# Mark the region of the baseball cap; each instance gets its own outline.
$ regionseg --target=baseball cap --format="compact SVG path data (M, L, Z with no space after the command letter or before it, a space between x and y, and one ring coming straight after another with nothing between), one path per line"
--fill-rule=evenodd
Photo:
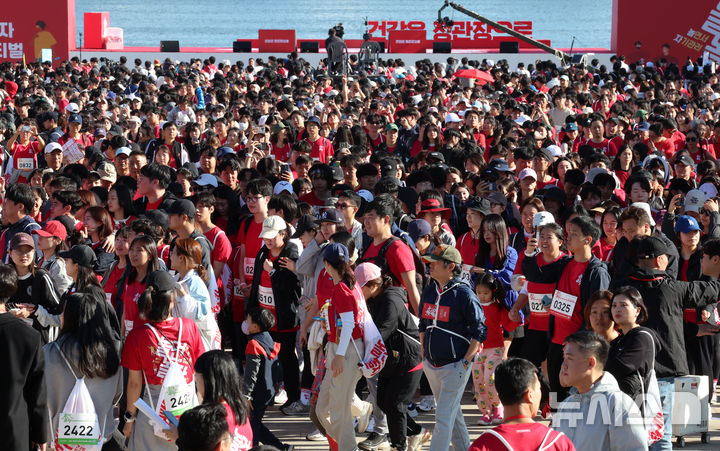
M341 262L350 262L350 257L349 252L346 246L340 243L329 243L324 249L322 254L322 258L332 264L337 264Z
M173 202L168 210L168 215L185 215L189 218L194 218L196 210L194 204L189 200L185 199L181 199Z
M551 163L555 160L553 153L547 148L540 148L542 149L538 149L535 153L534 156L538 156L542 157Z
M708 98L712 101L714 101L720 99L720 93L714 93Z
M392 158L383 159L381 163L381 173L384 177L385 175L394 176L398 168L398 164L396 160Z
M218 184L216 176L215 176L211 174L205 173L201 175L193 182L199 186L207 186L209 185L214 187L217 188Z
M465 204L466 209L473 210L478 212L484 215L489 215L491 211L490 210L490 202L488 199L477 197L470 197Z
M700 231L701 229L696 219L691 216L687 215L681 215L676 218L675 228L674 229L676 233L680 232L684 233L688 233L694 231Z
M57 150L62 151L62 146L58 143L54 142L50 142L52 143L47 144L44 149L44 153L52 153L52 152Z
M284 192L282 191L287 191L291 194L295 193L294 192L293 188L291 183L287 181L280 181L274 186L273 193L274 194L278 194Z
M56 220L48 221L42 229L32 231L32 233L40 236L47 237L56 237L64 241L67 237L67 231L64 225Z
M647 122L640 122L637 126L637 130L640 131L649 131L650 127L650 124Z
M259 238L264 239L266 238L269 239L275 238L279 232L287 229L287 225L281 216L273 215L267 217L263 222L262 230L260 234L259 233Z
M74 102L70 102L65 108L65 111L67 111L70 113L74 114L79 113L80 110L78 104Z
M487 199L488 199L490 203L498 204L499 205L506 206L507 204L507 199L503 193L497 191L493 191L488 194Z
M518 179L521 180L525 179L527 177L532 177L535 181L538 178L536 172L531 168L523 168L525 169L521 170L518 176Z
M303 215L298 219L295 232L292 236L292 238L298 238L308 231L312 230L317 228L316 219L313 215Z
M147 211L141 214L140 217L150 220L154 224L161 227L166 230L169 228L169 218L167 213L162 210L157 209Z
M541 226L553 223L556 221L552 213L545 211L541 212L537 212L533 218L533 228L541 227Z
M668 248L662 240L653 236L648 237L639 237L634 239L637 240L636 247L636 259L651 259L656 258L662 255L668 255Z
M115 167L112 163L108 162L102 162L98 167L95 172L100 176L100 180L107 181L114 184L117 180L117 172Z
M29 246L35 249L35 243L32 237L26 233L22 232L14 235L10 243L10 249L13 250L25 245Z
M126 147L122 147L118 148L115 154L116 159L119 155L121 155L130 156L131 152L130 148Z
M495 171L502 172L512 172L507 163L506 160L502 159L493 159L493 160L489 162L488 167L490 169L494 169Z
M58 256L62 258L66 258L71 260L75 263L79 265L87 267L91 267L95 265L97 259L93 250L89 246L85 245L74 245L70 250L66 251L59 252Z
M704 183L698 187L699 190L704 192L707 200L714 197L718 195L718 191L717 187L713 184L709 182L705 182L707 183Z
M357 194L361 196L366 202L371 202L375 199L373 195L369 190L363 189L358 191L357 190Z
M432 233L431 225L426 220L422 219L414 219L408 226L407 231L413 241L417 241L421 237L429 235Z
M399 129L397 125L393 123L390 123L385 126L385 131L389 131L391 130L398 131Z
M79 114L71 114L69 117L69 122L72 123L77 123L81 124L83 123L82 118Z
M314 223L319 224L326 222L337 224L344 224L344 218L339 210L333 208L329 208L322 212L318 218Z
M306 125L312 123L316 124L319 126L317 127L321 126L321 122L319 118L316 116L310 116L306 121Z
M461 120L459 116L455 113L448 113L445 117L444 121L446 124L451 123L457 123L461 122Z
M655 226L655 222L652 213L651 209L648 203L644 202L636 202L630 205L633 207L635 207L643 209L647 214L650 220L650 224L651 226Z
M357 282L360 287L364 286L368 281L379 279L382 275L382 269L373 263L369 262L364 262L357 266L354 272Z
M699 211L703 206L706 200L705 193L698 189L693 189L688 192L685 197L684 202L684 208L685 212L692 212L699 213Z
M571 123L567 123L565 126L565 131L577 131L578 129L578 127L576 123L572 122Z
M462 263L462 259L459 251L454 247L444 243L435 247L435 248L431 254L425 255L422 257L424 261L429 262L439 261L443 260L449 262L454 263L458 265Z
M161 292L165 291L169 291L174 290L177 284L169 272L165 271L157 270L159 271L154 271L148 274L146 281L146 286L152 286L156 290Z
M686 166L694 167L694 162L692 158L688 155L686 154L682 154L677 158L675 164L680 163Z
M444 156L442 153L435 151L437 152L430 152L427 156L426 158L429 159L436 159L436 160L444 162L445 160Z

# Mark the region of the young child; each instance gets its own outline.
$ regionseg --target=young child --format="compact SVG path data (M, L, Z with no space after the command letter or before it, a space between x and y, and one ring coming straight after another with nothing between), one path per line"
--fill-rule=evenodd
M242 324L242 330L248 337L248 343L246 349L246 360L243 385L243 393L249 400L252 406L251 425L253 433L253 446L261 444L273 446L281 450L292 449L287 445L282 444L276 436L263 424L262 420L266 409L273 401L275 394L275 379L273 366L276 366L281 344L273 342L268 330L274 326L274 319L270 311L259 307L247 309L245 320Z
M35 230L31 233L38 235L38 249L42 252L43 256L38 267L47 270L54 283L57 294L61 297L68 289L73 282L71 277L67 274L64 259L57 257L57 252L65 250L65 246L64 241L67 237L67 231L60 221L47 221L45 226L39 230Z
M503 419L503 408L495 388L495 381L494 372L496 367L503 359L504 350L503 335L503 330L510 332L520 324L509 319L507 307L505 301L505 291L501 282L489 273L477 274L475 281L475 292L483 308L488 328L487 337L481 350L472 365L472 374L477 404L482 416L478 424L482 425L499 424Z

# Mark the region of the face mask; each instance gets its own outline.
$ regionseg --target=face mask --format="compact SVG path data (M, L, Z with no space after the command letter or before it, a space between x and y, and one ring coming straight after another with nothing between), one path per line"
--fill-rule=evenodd
M243 321L241 325L241 328L242 332L246 335L250 335L249 326L247 322L248 321Z
M213 120L217 120L222 116L215 114L213 114L212 116Z
M248 129L248 123L246 122L239 122L237 128L242 132Z

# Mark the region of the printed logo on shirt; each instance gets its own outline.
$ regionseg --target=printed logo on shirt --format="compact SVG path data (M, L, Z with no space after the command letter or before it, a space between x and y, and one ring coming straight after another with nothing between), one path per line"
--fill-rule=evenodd
M583 276L584 273L580 273L576 281L577 286L580 286L581 284L581 283Z
M434 304L424 304L423 312L422 313L422 317L426 319L434 320L437 313L437 319L440 321L446 322L449 320L449 316L450 308L447 306L439 306L439 307Z

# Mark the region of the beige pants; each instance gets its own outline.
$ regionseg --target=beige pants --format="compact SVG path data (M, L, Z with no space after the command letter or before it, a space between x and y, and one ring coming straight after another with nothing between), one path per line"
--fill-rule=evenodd
M351 342L348 346L344 359L343 372L334 378L331 367L337 347L336 343L328 343L326 347L326 366L327 370L321 385L316 407L316 411L318 419L331 437L337 442L339 451L348 451L356 449L352 407L356 384L362 376L361 371L357 364L360 360L355 345L360 354L364 354L364 344L362 340L354 340L355 346Z

